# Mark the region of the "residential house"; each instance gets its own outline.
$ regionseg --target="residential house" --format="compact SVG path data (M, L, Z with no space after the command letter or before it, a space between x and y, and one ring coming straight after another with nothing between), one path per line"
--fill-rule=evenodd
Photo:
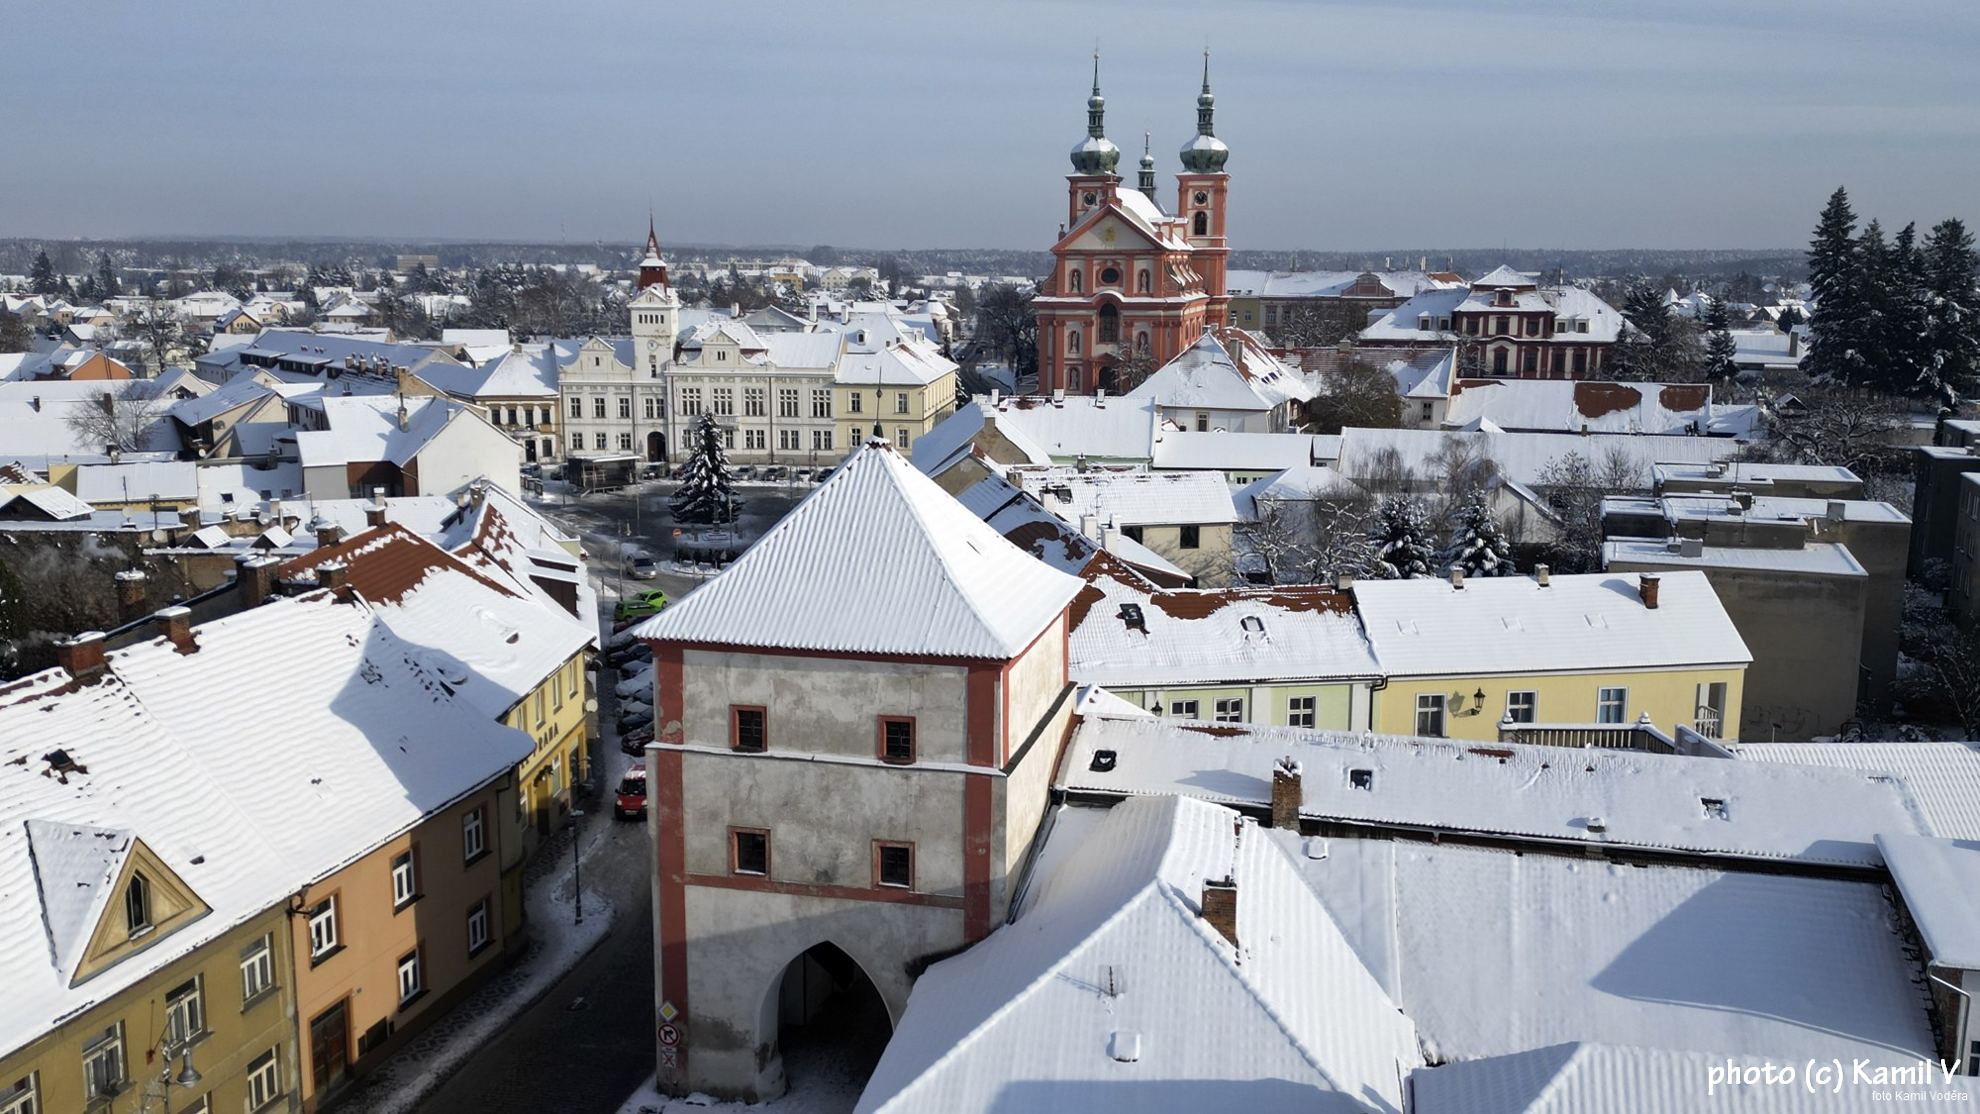
M482 477L512 491L520 490L520 448L514 439L477 409L445 398L380 395L329 396L318 394L288 399L289 418L296 431L277 439L292 442L294 457L302 467L304 490L313 499L361 498L382 487L388 495L449 494Z
M1272 355L1254 335L1223 326L1208 331L1127 393L1127 398L1154 400L1164 422L1185 430L1251 433L1287 433L1305 424L1301 405L1315 395L1314 389Z
M1371 311L1388 309L1426 291L1463 288L1463 280L1453 273L1426 270L1311 270L1266 271L1233 269L1228 273L1229 323L1236 327L1276 336L1282 323L1289 326L1306 314L1329 314L1358 327L1367 321Z
M1125 537L1143 545L1187 572L1196 581L1205 585L1225 585L1233 578L1232 531L1238 517L1229 487L1220 474L1209 472L1152 472L1019 467L1006 470L1010 482L1034 494L1047 509L1076 524L1090 518L1098 524L1117 526Z
M1461 374L1584 380L1598 376L1625 323L1621 314L1592 292L1572 285L1539 285L1535 276L1502 266L1461 288L1432 290L1413 297L1370 321L1357 338L1359 348L1458 346Z

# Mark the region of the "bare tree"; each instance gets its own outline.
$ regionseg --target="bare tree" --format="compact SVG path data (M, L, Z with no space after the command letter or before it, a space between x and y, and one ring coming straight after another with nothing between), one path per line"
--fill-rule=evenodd
M1602 563L1602 543L1601 502L1606 495L1634 493L1643 489L1642 469L1621 449L1613 446L1595 461L1573 451L1551 460L1541 471L1536 485L1559 521L1556 537L1550 547L1550 559L1557 570L1569 573L1599 571Z
M184 350L189 340L184 323L167 306L155 305L126 321L124 328L126 335L141 342L150 356L151 372L154 376L164 372L173 352Z
M1273 584L1326 583L1341 575L1365 576L1375 556L1369 533L1375 503L1365 495L1342 492L1305 498L1270 498L1257 501L1257 520L1243 528L1250 555L1263 577Z
M1346 339L1357 337L1367 324L1367 311L1357 304L1337 299L1318 299L1281 305L1277 323L1268 332L1280 347L1303 348L1331 347Z
M107 451L127 451L141 448L151 427L161 418L169 403L161 394L155 381L129 381L121 392L105 390L73 407L66 418L67 425L80 443Z
M1396 382L1388 372L1361 361L1350 361L1339 368L1323 374L1319 381L1320 392L1305 404L1306 415L1317 431L1324 434L1337 434L1344 428L1398 428L1402 423L1402 402L1396 391Z
M1881 393L1849 388L1823 388L1796 393L1794 405L1770 392L1762 392L1756 400L1769 424L1769 437L1750 454L1758 458L1786 463L1826 464L1846 467L1870 482L1903 475L1906 455L1897 445L1904 428L1904 412L1899 401Z

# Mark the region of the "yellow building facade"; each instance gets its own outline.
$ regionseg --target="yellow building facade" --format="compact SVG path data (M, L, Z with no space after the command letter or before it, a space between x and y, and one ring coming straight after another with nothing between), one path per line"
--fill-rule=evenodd
M950 370L938 375L925 384L858 383L836 382L833 388L833 411L843 423L844 443L849 450L857 448L873 435L874 423L878 421L886 439L901 453L910 453L913 441L929 431L955 409L956 371Z
M1427 677L1392 677L1374 695L1373 732L1497 741L1503 720L1544 725L1618 725L1635 723L1647 715L1652 726L1669 735L1680 724L1709 738L1731 738L1739 722L1745 668L1724 666L1711 668L1515 674L1461 674Z
M536 742L533 753L517 770L517 821L524 834L523 846L528 850L555 830L569 815L572 785L589 777L587 700L589 676L585 668L586 652L571 657L506 713L500 721L529 735Z

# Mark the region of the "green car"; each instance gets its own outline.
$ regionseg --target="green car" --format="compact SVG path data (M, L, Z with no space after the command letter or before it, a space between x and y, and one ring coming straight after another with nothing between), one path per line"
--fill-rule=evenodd
M620 599L614 607L614 621L621 622L659 614L670 602L664 590L654 588L636 591Z

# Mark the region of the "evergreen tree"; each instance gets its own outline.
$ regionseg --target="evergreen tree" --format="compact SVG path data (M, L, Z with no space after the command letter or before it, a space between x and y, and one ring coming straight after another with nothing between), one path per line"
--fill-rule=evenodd
M1975 258L1974 240L1958 219L1948 219L1933 227L1926 238L1921 267L1930 334L1930 374L1936 388L1948 405L1975 394L1980 384L1980 302L1974 286Z
M1716 297L1709 302L1702 324L1707 331L1705 351L1705 373L1709 381L1729 381L1735 376L1737 369L1735 364L1736 346L1730 330L1730 308L1726 297Z
M682 483L669 499L676 523L693 524L716 524L733 522L736 516L736 504L721 430L712 414L704 413L698 420L694 434L695 446L686 464Z
M1612 378L1619 380L1643 381L1663 379L1667 376L1664 360L1673 326L1669 309L1660 293L1648 283L1639 279L1631 282L1625 292L1621 308L1626 324L1608 357L1606 366Z
M121 295L121 285L115 268L107 252L99 252L96 264L97 287L101 297L107 299Z
M1378 547L1370 574L1377 579L1409 579L1434 575L1433 566L1437 556L1423 508L1417 500L1405 495L1394 495L1383 500L1371 538Z
M1863 379L1864 354L1861 348L1862 307L1860 302L1862 270L1857 241L1854 237L1855 217L1844 188L1837 188L1822 212L1808 254L1809 280L1814 302L1809 348L1802 366L1813 379L1858 385Z
M1929 298L1922 256L1916 245L1915 226L1909 223L1897 234L1887 258L1879 348L1882 377L1891 392L1926 398L1942 396L1932 351L1933 338Z
M1883 233L1880 222L1873 218L1863 226L1856 243L1857 270L1856 321L1852 330L1857 344L1856 377L1850 383L1896 394L1904 386L1896 382L1883 345L1887 341L1892 299L1892 250Z
M1483 491L1475 489L1467 496L1454 515L1451 542L1445 551L1444 562L1447 567L1460 570L1469 577L1509 576L1515 571L1510 547Z
M30 292L36 295L55 295L59 289L59 284L53 266L47 254L44 250L38 252L32 262Z

